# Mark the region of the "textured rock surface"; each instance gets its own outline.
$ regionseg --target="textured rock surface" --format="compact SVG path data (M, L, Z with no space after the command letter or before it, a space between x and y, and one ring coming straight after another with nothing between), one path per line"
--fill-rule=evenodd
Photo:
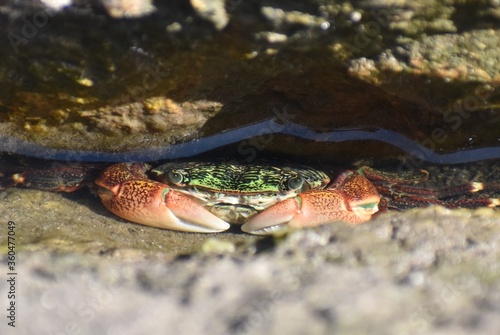
M494 1L479 1L469 5L459 1L378 1L337 3L332 1L175 1L168 2L105 0L92 2L8 1L0 7L0 33L8 38L1 39L0 74L0 129L2 134L58 148L115 151L166 145L207 135L276 116L286 108L293 114L293 121L319 131L353 127L397 130L415 141L426 143L431 138L433 148L453 150L480 145L496 145L498 141L498 63L498 4ZM335 146L296 142L299 151L309 150L329 156L336 154L343 157L351 148L339 149ZM290 154L288 138L274 138L273 142L262 144L269 151ZM375 152L375 146L362 146L365 150L360 156ZM446 138L434 135L435 128L444 131ZM483 128L488 119L488 132Z
M271 249L269 240L222 255L202 254L174 261L152 260L139 252L127 262L122 258L74 253L56 256L41 252L21 252L18 256L18 320L16 329L5 329L5 321L2 325L2 334L29 334L92 333L105 330L110 334L180 333L184 334L285 334L468 334L473 333L496 334L500 325L497 315L500 311L499 227L500 218L491 211L452 211L436 208L419 211L410 211L400 215L385 215L365 226L348 226L340 223L294 233ZM7 283L2 279L0 286L2 297L6 296Z

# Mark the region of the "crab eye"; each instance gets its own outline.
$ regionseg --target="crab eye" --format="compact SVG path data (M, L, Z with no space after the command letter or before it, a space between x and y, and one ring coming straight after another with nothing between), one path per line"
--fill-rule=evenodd
M172 170L167 173L167 176L169 180L169 181L175 184L180 184L183 182L183 178L184 179L182 174L174 170Z
M378 203L370 203L366 204L363 204L358 206L366 210L373 210L377 204Z
M304 179L299 175L300 176L293 177L287 180L287 186L289 190L294 190L302 188L302 187L304 183Z

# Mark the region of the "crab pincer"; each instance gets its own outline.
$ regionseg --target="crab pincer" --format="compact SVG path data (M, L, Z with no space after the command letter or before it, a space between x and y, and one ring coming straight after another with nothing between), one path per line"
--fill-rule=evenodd
M145 173L149 166L143 163L119 163L109 167L100 174L95 183L99 186L98 193L104 206L116 215L130 221L141 224L160 228L190 232L199 232L206 233L223 231L228 229L230 225L210 212L201 205L179 192L171 189L167 185L148 179Z
M242 230L248 233L259 235L265 235L288 227L297 229L307 227L311 227L335 221L343 221L353 224L363 223L370 220L371 216L378 211L378 206L380 199L378 192L370 181L357 172L347 171L339 176L335 182L327 189L306 191L297 196L278 203L265 210L252 218L242 226Z

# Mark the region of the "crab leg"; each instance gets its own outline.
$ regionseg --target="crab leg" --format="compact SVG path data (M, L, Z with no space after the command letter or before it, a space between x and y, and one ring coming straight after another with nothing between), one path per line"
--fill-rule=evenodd
M99 187L99 195L105 207L116 215L133 222L154 227L191 232L201 232L205 233L225 231L229 228L229 224L214 215L203 207L186 196L174 190L170 189L167 185L154 181L145 178L144 170L148 166L140 163L120 163L107 168L95 182Z
M260 235L268 234L286 227L299 228L315 226L340 220L353 224L363 223L369 220L374 213L378 211L378 205L380 198L375 188L366 178L355 172L349 171L339 176L334 185L335 189L313 190L302 193L296 197L278 203L252 218L242 226L242 230L248 233Z
M496 182L470 182L454 186L438 188L426 188L410 185L427 180L428 172L423 170L407 173L403 175L379 171L366 166L361 168L357 171L366 177L376 186L379 193L388 200L386 207L401 210L418 207L425 207L429 205L440 205L449 208L459 208L461 207L474 208L487 206L492 208L500 206L500 198L485 197L458 199L450 199L458 196L472 194L483 191L496 193L500 192L500 183Z
M98 165L62 164L60 163L49 169L24 168L20 168L22 172L13 173L8 177L4 177L0 172L0 189L20 185L25 187L56 192L72 192L84 186L91 184L97 175L96 171L102 168Z

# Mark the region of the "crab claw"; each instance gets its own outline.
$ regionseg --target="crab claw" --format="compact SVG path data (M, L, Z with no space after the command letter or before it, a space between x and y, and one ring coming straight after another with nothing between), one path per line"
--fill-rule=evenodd
M202 206L181 193L171 189L166 185L158 182L143 178L141 170L144 165L139 163L128 164L127 163L116 164L105 170L95 183L100 187L98 193L105 207L116 215L133 222L154 227L190 232L200 232L205 233L225 231L231 226L211 213Z
M287 227L298 228L310 227L341 220L352 224L356 224L368 221L374 213L378 211L378 205L380 198L374 186L364 177L354 172L349 172L338 177L334 189L312 190L305 192L297 196L278 203L252 218L242 226L242 230L248 233L259 235L267 235Z

